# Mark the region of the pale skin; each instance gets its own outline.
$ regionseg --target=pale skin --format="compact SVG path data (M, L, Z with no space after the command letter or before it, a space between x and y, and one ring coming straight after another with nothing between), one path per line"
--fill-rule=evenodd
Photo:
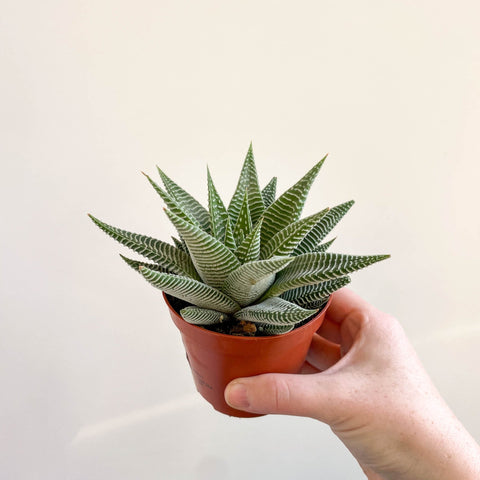
M250 412L266 414L283 414L311 417L327 424L356 458L369 480L480 480L480 448L443 400L424 369L398 321L393 317L378 310L350 290L342 289L334 294L324 323L313 339L302 374L269 374L234 380L226 387L225 398L231 406Z

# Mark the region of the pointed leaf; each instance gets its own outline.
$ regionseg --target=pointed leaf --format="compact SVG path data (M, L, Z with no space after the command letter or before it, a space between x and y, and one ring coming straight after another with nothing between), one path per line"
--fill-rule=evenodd
M195 279L200 278L195 268L189 255L173 246L163 241L117 228L103 222L89 214L89 216L96 225L106 233L120 243L155 262L173 273L180 275L185 275Z
M269 258L275 255L290 255L293 251L308 233L328 211L328 207L327 209L305 218L292 223L281 230L271 238L269 242L262 248L261 255L262 258Z
M208 193L209 208L211 231L212 236L223 242L225 241L225 235L228 219L229 221L229 216L221 198L216 189L209 170L207 167Z
M154 189L159 195L165 203L169 209L181 218L191 223L200 227L200 225L197 220L193 217L183 208L179 202L178 202L171 196L166 192L149 176L143 172L142 172Z
M245 238L238 248L235 253L237 257L241 263L245 263L259 259L261 242L261 235L262 219L260 219L253 230Z
M284 193L267 208L263 215L264 220L262 231L262 243L267 242L278 232L294 221L299 220L307 196L311 186L325 160L326 156L321 160L303 177L294 185Z
M294 259L289 257L278 257L267 260L263 260L245 263L229 274L221 290L236 301L242 306L248 305L252 303L262 295L273 283L275 279L275 274L287 266Z
M231 225L230 219L228 217L227 220L225 234L225 240L224 242L225 246L229 248L230 250L235 251L237 248L236 243Z
M209 213L195 198L174 182L157 166L158 171L167 191L183 208L191 217L195 218L198 224L200 224L201 228L210 234L210 217Z
M309 252L314 251L317 246L336 225L354 204L353 200L333 207L305 237L299 245L294 251L293 255L298 255Z
M228 207L228 211L233 225L235 225L244 199L244 192L248 190L248 199L252 222L256 223L258 219L262 214L264 210L264 206L262 196L258 182L258 177L254 159L252 143L250 145L240 175L238 183L234 194Z
M145 267L140 267L140 272L149 283L170 295L203 308L214 309L226 313L233 313L239 310L239 306L236 302L220 291L201 282L187 277L158 272L153 271Z
M319 245L312 250L315 252L320 252L318 253L325 252L326 252L336 239L336 237L331 240Z
M275 282L265 294L262 299L277 296L289 290L306 285L314 284L344 276L348 274L366 267L374 263L390 257L390 255L358 256L329 253L307 253L298 256L283 270L277 274Z
M229 318L227 314L214 310L197 307L190 306L184 308L180 310L180 314L184 320L192 324L201 325L209 325L221 323L225 320Z
M304 309L293 303L287 301L281 298L276 297L274 298L269 298L260 303L246 307L236 312L234 315L236 319L275 325L293 325L306 319L317 312L317 310Z
M349 276L345 276L333 280L329 280L316 284L303 286L284 292L281 296L283 299L294 302L303 307L311 302L324 299L336 291L348 284L351 280Z
M172 273L168 269L156 264L155 264L144 262L139 261L128 258L120 254L120 257L132 268L138 273L139 271L139 267L146 267L150 269L151 270L160 272L165 273Z
M244 200L238 215L233 234L237 244L241 244L245 237L251 232L252 228L252 220L250 214L248 196L247 189L244 194Z
M278 177L273 177L270 181L264 188L261 193L265 208L266 209L267 208L274 202L276 194L277 178Z
M193 225L188 223L170 211L166 210L168 216L179 232L187 245L192 260L198 273L204 282L213 287L218 288L222 285L229 273L239 267L240 263L232 251L215 238L199 228Z
M171 237L175 245L175 247L183 251L188 253L188 250L185 243L181 240L177 239L178 238L171 236L173 237Z

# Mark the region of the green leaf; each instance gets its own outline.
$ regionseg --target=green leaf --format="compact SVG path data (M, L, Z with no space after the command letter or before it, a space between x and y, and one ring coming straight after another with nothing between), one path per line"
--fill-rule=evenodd
M283 326L296 324L306 319L317 312L317 310L304 309L293 303L287 301L281 298L276 297L267 299L261 303L243 308L235 313L234 317L238 319L272 325L279 325Z
M284 193L267 208L263 215L264 220L262 230L262 243L267 242L278 232L294 221L299 220L307 196L311 186L326 158L326 156L321 160L294 185Z
M225 293L236 301L242 306L248 305L252 303L257 299L271 286L275 279L275 274L287 266L294 259L289 257L277 257L272 259L249 262L242 265L230 273L221 289Z
M390 255L358 256L329 253L307 253L298 256L283 270L277 274L275 282L269 290L263 295L262 299L277 296L289 290L306 285L314 284L344 276L348 274L366 267L372 264L390 257Z
M166 210L168 216L181 235L187 246L196 269L203 281L212 287L219 288L227 278L228 274L240 266L240 262L231 250L214 237L197 227L185 221L170 211Z
M234 237L236 241L236 244L241 244L243 240L252 230L252 221L249 208L248 194L247 189L244 194L244 200L241 207L233 232Z
M343 217L355 202L352 200L339 205L332 208L305 237L298 247L294 250L293 254L298 255L309 252L314 251L318 245Z
M103 222L89 214L89 216L98 227L121 244L124 245L172 272L179 275L184 275L196 279L200 278L195 268L189 255L183 251L163 241L117 228Z
M336 237L331 240L319 245L312 250L315 252L320 252L318 253L325 252L326 252L336 239Z
M140 272L149 283L168 294L200 307L217 310L221 312L231 314L240 309L240 307L236 302L220 291L203 283L184 276L174 275L166 273L156 272L145 267L140 267Z
M289 325L283 326L285 325L270 325L268 324L256 323L257 329L261 334L270 336L273 335L278 335L287 333L291 331L295 328L295 324Z
M252 261L258 260L260 255L261 237L261 233L262 219L260 218L254 229L247 235L236 251L235 254L242 264Z
M190 306L184 308L180 310L180 314L184 320L191 324L202 325L211 325L221 323L225 320L229 318L227 314L214 310L197 307Z
M269 258L275 255L290 255L297 246L308 233L328 211L328 207L327 209L305 218L292 223L281 230L271 238L269 242L264 247L261 252L261 258Z
M200 224L201 228L210 234L210 217L209 213L195 198L174 182L157 166L158 171L167 191L183 208L191 216L196 219L197 223Z
M181 240L177 239L178 238L171 236L173 237L171 237L175 245L175 247L183 251L188 253L188 250L185 243Z
M324 300L334 292L347 285L351 280L349 276L345 276L335 279L326 281L316 284L303 286L284 292L281 296L283 299L294 302L303 307L305 307L312 302L319 300Z
M156 264L155 264L144 262L139 261L128 258L120 254L120 257L132 268L138 273L139 271L139 267L146 267L150 269L151 270L160 272L165 273L172 273L168 269Z
M178 202L166 192L149 176L143 172L142 172L154 189L166 204L168 208L181 218L192 224L196 225L200 227L200 225L197 220L193 217L183 208L179 202Z
M270 181L264 188L261 193L263 201L265 208L267 208L274 202L276 194L277 178L278 177L273 177Z
M231 223L229 218L227 218L226 228L225 233L225 246L229 248L230 250L235 251L237 248L236 243L231 225Z
M240 211L241 210L244 197L244 192L247 190L248 194L249 210L251 214L252 223L256 223L258 219L262 214L264 210L263 200L258 181L258 177L254 159L252 143L250 144L239 178L235 192L231 200L228 208L228 212L233 225L235 225Z
M211 225L211 234L220 241L225 243L225 236L228 220L229 222L229 216L221 198L216 189L209 170L207 167L208 191L209 210Z

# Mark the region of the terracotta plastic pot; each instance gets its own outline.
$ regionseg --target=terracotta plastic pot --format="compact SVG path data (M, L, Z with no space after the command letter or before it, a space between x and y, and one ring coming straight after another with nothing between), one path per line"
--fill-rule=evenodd
M224 391L227 384L235 378L252 376L265 373L298 373L304 362L314 334L321 325L330 302L308 323L285 334L272 336L254 337L233 336L210 331L186 322L170 304L165 293L163 295L173 321L181 333L187 356L198 392L219 412L236 417L255 417L260 415L243 412L232 408L224 401Z

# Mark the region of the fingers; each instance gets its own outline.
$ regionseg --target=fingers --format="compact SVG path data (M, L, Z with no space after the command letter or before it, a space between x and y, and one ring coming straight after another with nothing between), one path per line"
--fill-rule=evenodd
M341 323L348 315L350 313L355 310L364 311L370 311L374 307L364 300L348 288L342 288L332 294L332 301L326 313L326 321Z
M225 390L225 398L228 404L234 408L260 414L282 414L304 416L321 419L327 417L331 402L329 396L328 379L322 379L321 374L313 375L273 374L264 374L259 376L237 379L231 382Z

